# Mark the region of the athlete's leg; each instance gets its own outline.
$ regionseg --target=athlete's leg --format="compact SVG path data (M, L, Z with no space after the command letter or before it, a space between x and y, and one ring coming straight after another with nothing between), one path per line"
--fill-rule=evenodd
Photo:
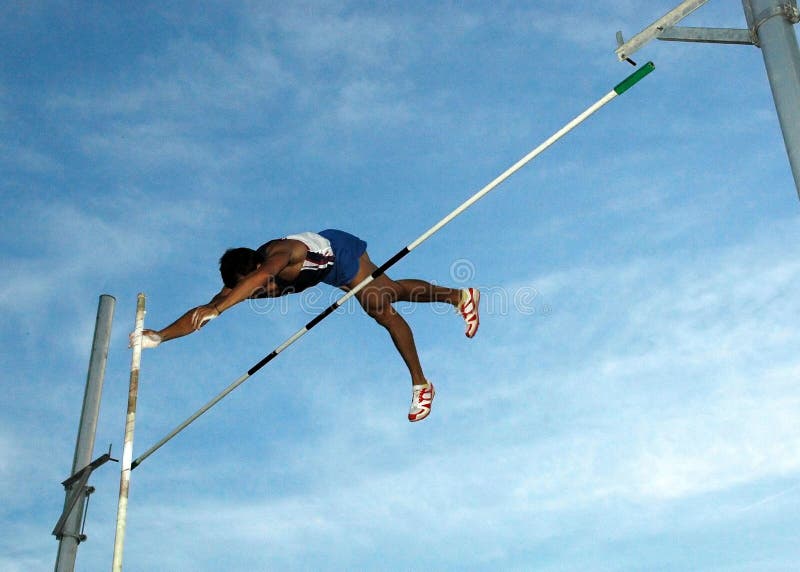
M414 386L427 384L420 362L411 329L406 321L395 309L392 305L394 301L405 300L410 298L405 286L394 281L384 274L372 280L369 284L355 295L366 312L388 331L394 344L407 366ZM365 252L359 259L359 269L353 280L342 289L350 290L374 272L377 268ZM419 283L420 295L424 294ZM427 294L431 292L426 288Z
M395 282L401 287L397 300L402 301L425 303L428 302L439 302L448 303L454 306L459 304L461 296L460 290L435 285L425 281L417 279L400 279Z
M414 302L446 302L456 307L466 323L466 335L470 338L474 337L477 332L479 324L478 309L480 298L480 293L476 288L454 289L437 286L421 280L413 279L403 279L395 282L403 289L398 293L398 300Z

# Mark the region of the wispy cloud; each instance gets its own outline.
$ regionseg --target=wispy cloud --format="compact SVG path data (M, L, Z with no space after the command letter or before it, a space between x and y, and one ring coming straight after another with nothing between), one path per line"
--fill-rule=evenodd
M166 263L182 249L181 242L190 240L195 244L203 243L203 234L197 232L214 226L219 210L197 201L175 201L160 206L158 218L149 215L158 198L129 197L120 197L106 204L80 207L67 200L48 203L32 201L17 212L21 215L12 222L5 243L9 250L0 273L4 286L0 295L0 304L9 319L6 326L19 327L19 320L24 320L26 335L46 336L59 335L47 326L59 314L87 308L84 302L95 299L96 293L118 284L144 270ZM40 308L49 308L48 312L36 312ZM143 201L149 205L141 209Z
M603 534L619 538L671 528L675 523L656 516L682 503L800 474L800 393L795 388L800 365L792 351L798 336L793 320L799 307L789 292L800 276L800 268L791 252L780 252L781 232L767 231L749 241L703 252L692 259L659 256L610 266L578 267L531 280L554 307L548 316L486 316L481 350L459 360L452 359L454 348L426 350L422 358L439 372L439 398L422 446L414 432L398 431L398 398L405 390L391 379L376 380L381 386L345 387L337 376L312 377L296 364L291 368L301 381L291 395L302 402L318 425L247 463L265 489L281 482L297 482L296 488L258 500L232 492L219 502L215 487L195 498L191 509L150 506L166 528L185 528L212 518L226 525L213 533L249 553L256 544L264 549L252 562L322 561L326 548L348 541L365 553L388 552L397 566L409 560L389 547L386 540L403 536L409 520L425 523L428 536L443 547L437 552L441 563L462 561L463 555L445 548L468 543L489 562L503 562L511 545L544 543L564 519L592 515L598 506L612 507L617 522ZM151 493L160 500L181 477L165 474ZM684 526L697 526L723 517L714 512L693 515ZM360 367L355 356L338 362L343 371ZM216 478L230 470L220 465Z

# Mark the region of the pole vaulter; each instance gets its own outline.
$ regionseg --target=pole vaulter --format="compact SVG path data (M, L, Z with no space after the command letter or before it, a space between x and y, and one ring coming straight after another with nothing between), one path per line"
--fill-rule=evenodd
M374 280L382 275L395 264L475 203L572 130L612 100L629 89L654 70L654 63L648 62L618 84L609 92L565 125L537 147L468 199L411 243L402 249L355 286L262 359L245 373L132 462L131 469L135 468L160 448L281 353Z

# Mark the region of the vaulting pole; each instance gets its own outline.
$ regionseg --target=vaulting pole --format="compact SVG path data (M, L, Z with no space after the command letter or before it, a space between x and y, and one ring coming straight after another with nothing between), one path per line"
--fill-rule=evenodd
M142 342L141 344L145 312L145 294L139 293L137 299L137 307L134 333L126 420L120 481L120 486L113 557L112 572L121 572L127 514L127 510L130 482L131 465L133 453L133 441L134 433Z
M136 459L130 468L135 468L151 455L273 359L302 336L396 263L442 228L532 160L612 100L626 91L654 70L654 63L648 62L618 84L609 92L513 165L408 245L394 255L370 275L308 323L197 411Z

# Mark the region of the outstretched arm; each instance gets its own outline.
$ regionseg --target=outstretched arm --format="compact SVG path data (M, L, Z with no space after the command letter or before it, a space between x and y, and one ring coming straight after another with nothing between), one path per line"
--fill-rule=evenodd
M267 259L254 271L243 279L232 289L224 287L207 304L190 309L171 324L161 330L143 330L143 336L142 343L144 348L156 347L162 342L188 335L198 330L211 320L219 316L222 312L248 298L256 296L266 288L278 273L289 264L290 256L288 252L278 251L269 255Z
M219 311L215 311L215 316L199 320L197 315L200 308L215 308L215 303L224 297L231 290L227 288L223 288L219 293L215 295L209 303L189 310L171 324L156 332L161 341L166 341L187 335L197 330L210 320L219 315Z
M204 306L190 309L171 324L160 330L144 329L142 332L142 348L152 348L157 346L162 342L187 335L197 330L209 320L206 319L196 327L194 318L198 309L204 307L214 307L214 304L228 293L231 290L223 286L223 289L213 297L209 303ZM133 332L130 338L132 347L133 341Z

